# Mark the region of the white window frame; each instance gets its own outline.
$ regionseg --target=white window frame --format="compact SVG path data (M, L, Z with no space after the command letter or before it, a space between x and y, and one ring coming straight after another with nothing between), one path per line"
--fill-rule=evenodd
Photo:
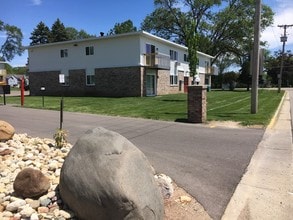
M69 71L61 71L61 74L65 75L64 76L64 83L62 83L62 86L69 86L70 84Z
M85 52L86 56L94 55L94 46L89 46L85 47Z
M86 86L94 86L95 84L95 74L92 72L88 72L90 73L86 73Z
M178 84L178 74L176 70L175 74L171 75L170 76L170 86L177 86Z
M178 60L178 52L174 50L170 50L170 60Z
M61 49L60 52L60 57L63 58L69 57L68 56L68 49Z

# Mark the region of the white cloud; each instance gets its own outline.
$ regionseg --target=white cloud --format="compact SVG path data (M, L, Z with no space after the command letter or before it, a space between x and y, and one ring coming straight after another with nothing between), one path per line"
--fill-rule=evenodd
M273 50L277 50L281 49L282 43L280 42L280 38L284 33L284 28L281 28L277 26L280 25L289 25L293 24L293 1L291 0L277 0L277 7L279 7L275 9L274 24L263 32L262 35L261 39L268 42L269 49ZM287 37L286 48L288 47L292 47L293 45L293 27L288 27L286 33L287 33Z
M284 9L289 7L292 8L293 6L293 1L291 0L276 0L276 3L279 9L279 10Z
M31 0L32 4L37 6L42 4L42 0Z

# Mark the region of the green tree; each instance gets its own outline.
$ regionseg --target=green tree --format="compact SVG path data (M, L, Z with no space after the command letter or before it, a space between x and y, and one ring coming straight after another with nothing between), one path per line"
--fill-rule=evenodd
M280 73L280 67L281 63L282 55L281 51L278 51L274 53L274 55L269 57L265 63L265 67L267 71L268 76L271 78L273 86L278 84L278 76ZM293 86L293 56L292 52L289 50L284 53L283 67L282 78L282 86L285 87Z
M141 29L145 30L164 38L183 44L187 45L188 32L186 32L191 21L195 22L195 32L197 36L198 50L212 55L217 58L228 53L238 58L237 62L241 64L243 56L250 52L253 40L254 12L255 5L253 0L230 0L226 2L218 0L199 0L195 1L189 0L153 0L156 6L155 11L146 17L141 25ZM273 11L267 6L263 4L262 11L262 30L272 24L273 18Z
M50 42L58 42L65 41L69 40L69 38L68 34L64 25L60 20L59 17L53 24L51 28L51 37Z
M50 37L50 29L41 21L36 27L32 33L31 34L31 38L30 36L31 41L30 45L34 45L43 44L49 43Z
M0 34L4 33L4 34L6 37L3 44L0 49L0 60L6 61L10 61L16 56L14 55L19 55L19 56L23 53L22 42L23 36L21 30L17 27L12 25L6 24L2 21L0 19Z
M228 84L229 84L229 90L233 91L235 88L237 80L239 75L233 71L229 71L231 72L227 72L223 74L223 83Z
M246 60L243 62L241 66L240 73L238 80L239 82L246 85L247 91L249 91L250 86L252 78L251 79L250 66L250 56L248 56Z
M197 35L195 32L195 22L193 21L191 21L190 25L187 30L184 31L187 33L186 42L188 49L189 68L190 72L190 76L194 77L193 78L193 84L195 84L195 77L197 73L198 58L197 55L197 48L198 42Z
M125 21L121 23L116 23L113 28L114 29L110 29L110 32L109 30L108 35L122 34L123 33L133 32L137 31L137 28L134 26L132 21L130 20L126 20L128 21Z
M95 37L95 35L91 35L86 32L86 31L82 29L79 31L76 29L72 27L67 27L65 28L66 30L69 41L70 40L84 39L88 38Z

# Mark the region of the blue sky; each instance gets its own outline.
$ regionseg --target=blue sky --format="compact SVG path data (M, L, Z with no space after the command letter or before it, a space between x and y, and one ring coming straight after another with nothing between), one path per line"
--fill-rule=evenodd
M66 27L73 27L79 30L84 29L87 33L99 35L100 32L108 32L117 22L121 23L129 19L133 21L135 26L139 28L144 18L154 10L153 0L129 0L125 1L119 0L75 0L73 1L65 0L1 0L1 11L0 20L11 25L15 25L21 29L24 36L23 45L29 45L31 33L41 20L50 28L58 17ZM293 24L293 0L263 0L263 3L271 6L275 14L275 22L273 26L268 28L262 35L262 39L269 42L269 47L272 51L281 49L280 35L283 33L283 29L278 28L277 25L282 24ZM27 61L27 51L21 57L17 56L9 63L13 66L24 66ZM288 28L288 41L285 49L293 49L293 28ZM0 33L0 45L3 38Z

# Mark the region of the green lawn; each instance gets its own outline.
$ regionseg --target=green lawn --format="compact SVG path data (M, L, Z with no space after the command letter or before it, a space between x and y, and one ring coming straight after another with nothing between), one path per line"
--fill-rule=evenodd
M161 120L176 121L186 121L187 117L187 94L177 94L175 95L168 95L153 97L138 97L116 98L86 97L64 97L64 111L81 112L119 116L136 117ZM259 90L259 106L257 114L250 114L250 101L251 93L243 90L238 90L234 91L212 91L207 93L207 116L208 120L218 120L223 121L230 120L240 122L244 125L267 125L277 108L284 92L278 93L274 90ZM42 108L42 96L25 96L24 107L35 108ZM44 101L45 109L59 110L60 106L60 97L51 97L45 96ZM15 104L20 106L20 97L6 97L7 104ZM0 102L3 103L3 97L1 97Z

